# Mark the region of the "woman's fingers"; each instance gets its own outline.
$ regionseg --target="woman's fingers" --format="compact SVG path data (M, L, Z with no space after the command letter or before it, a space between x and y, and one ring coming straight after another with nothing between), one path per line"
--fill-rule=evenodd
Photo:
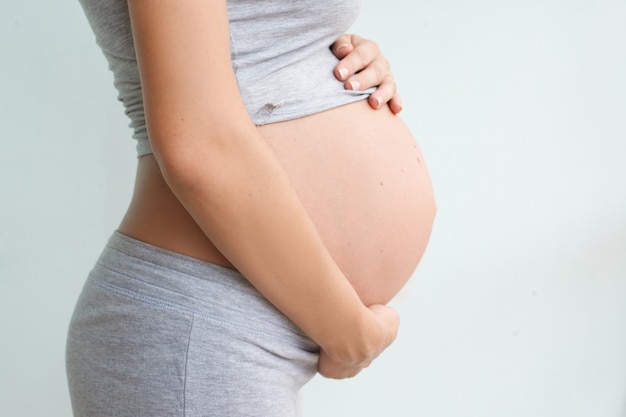
M389 107L391 111L395 114L397 114L401 112L403 108L402 101L400 95L396 92L388 102Z
M392 76L387 76L383 80L376 90L371 95L368 100L369 103L372 108L377 109L381 108L386 102L391 110L395 115L401 111L402 111L402 103L401 98L396 88L396 83Z
M351 360L339 360L331 358L323 349L320 352L318 363L318 372L325 377L335 379L341 379L354 377L362 370L367 367L396 339L399 325L399 315L395 309L382 305L375 305L368 307L372 314L372 323L371 330L372 337L369 341L367 349L363 350L363 354L358 355Z
M339 80L344 82L345 88L351 90L366 90L372 87L377 87L376 91L371 95L368 101L371 107L375 109L382 108L384 104L388 104L392 112L398 114L402 109L402 102L396 90L396 84L390 69L389 61L381 54L378 45L374 42L356 35L347 34L340 37L331 47L332 52L340 59L334 71L335 75Z
M349 77L369 66L377 57L383 58L376 43L370 40L361 37L357 35L346 34L337 39L330 48L340 61L336 67L335 74L339 80L344 81Z
M337 39L331 46L332 51L337 58L342 59L349 53L353 50L352 39L352 35L344 34Z
M398 312L394 308L380 304L372 305L368 307L378 320L386 337L383 342L385 345L383 349L390 345L396 339L400 323L400 317Z
M353 81L360 81L362 89L378 86L386 75L390 75L389 64L380 52L378 45L374 42L356 35L342 35L331 47L332 51L340 60L335 69L335 75L341 81L347 81L352 78L355 74L366 71L365 77L361 76L354 78Z

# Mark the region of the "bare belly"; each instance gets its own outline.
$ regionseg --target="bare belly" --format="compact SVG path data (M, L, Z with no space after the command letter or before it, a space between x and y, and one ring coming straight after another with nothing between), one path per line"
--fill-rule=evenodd
M386 109L374 111L363 101L300 119L258 127L261 134L274 150L332 256L366 304L387 303L410 278L426 247L436 210L430 181L423 158L411 134L401 120ZM173 195L163 180L153 157L140 158L135 194L127 215L120 227L120 231L145 242L204 260L232 267L203 234Z

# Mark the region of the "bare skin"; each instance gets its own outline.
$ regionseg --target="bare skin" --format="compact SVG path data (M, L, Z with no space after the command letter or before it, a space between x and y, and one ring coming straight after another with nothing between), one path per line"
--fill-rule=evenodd
M230 63L227 16L224 2L199 0L160 2L158 8L136 0L130 0L129 7L143 90L147 124L154 155L140 158L134 198L119 231L160 247L237 269L272 302L321 346L319 372L331 378L351 377L370 364L396 337L399 318L394 310L383 305L408 279L425 247L434 214L432 192L421 156L406 127L392 112L401 108L392 80L387 78L380 93L388 96L382 102L374 97L374 107L381 108L386 99L398 105L375 111L362 102L293 121L257 128L250 123L240 98ZM355 61L343 59L342 64L349 66Z
M387 106L392 113L397 114L402 111L402 100L396 88L396 84L390 69L390 64L380 52L378 45L374 42L352 34L347 34L342 36L333 44L331 48L335 55L341 60L334 70L335 76L344 83L346 89L355 90L376 86L377 90L369 97L368 102L373 109L380 109Z
M406 282L415 268L427 244L435 211L435 206L429 178L423 158L409 132L399 118L386 109L372 110L363 101L304 118L258 127L260 133L276 154L296 192L330 253L354 288L365 305L386 304ZM160 169L153 156L140 158L134 199L120 227L121 232L151 244L224 266L235 268L215 247L180 203L162 177Z

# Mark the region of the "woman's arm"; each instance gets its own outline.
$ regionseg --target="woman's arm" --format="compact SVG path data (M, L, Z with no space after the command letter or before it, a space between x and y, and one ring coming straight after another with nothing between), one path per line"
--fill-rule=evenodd
M224 0L163 0L159 1L129 0L129 6L144 98L146 121L154 153L164 177L174 193L212 242L255 287L320 345L328 360L319 371L332 378L355 375L393 341L397 332L398 316L392 309L382 306L367 308L360 301L356 293L330 256L275 156L250 120L240 97L230 61L229 36L226 4Z

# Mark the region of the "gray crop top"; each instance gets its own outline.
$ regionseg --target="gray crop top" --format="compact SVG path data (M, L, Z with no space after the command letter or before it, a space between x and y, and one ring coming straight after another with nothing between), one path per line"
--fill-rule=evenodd
M232 64L243 100L254 124L260 125L302 117L368 97L371 91L349 91L334 77L333 70L338 61L328 47L349 28L358 15L362 0L228 0ZM114 84L119 93L118 98L123 104L136 140L138 156L152 153L146 128L141 88L128 11L127 0L80 0L91 27L114 75Z

